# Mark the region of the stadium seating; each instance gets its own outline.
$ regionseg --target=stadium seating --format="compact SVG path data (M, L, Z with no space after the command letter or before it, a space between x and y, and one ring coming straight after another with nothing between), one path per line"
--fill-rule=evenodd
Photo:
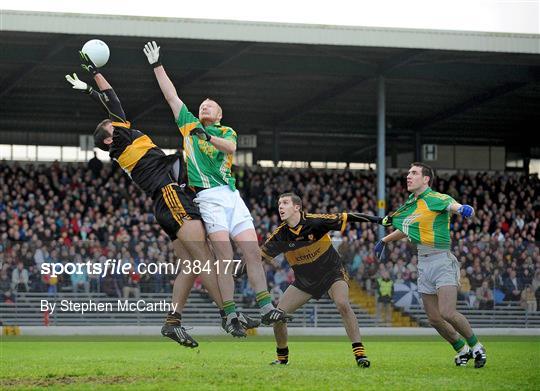
M80 164L25 165L0 162L0 260L3 266L0 272L0 303L3 322L12 321L18 316L26 321L38 323L42 320L33 307L38 299L49 294L116 299L122 295L122 289L127 283L137 287L145 298L170 298L172 275L147 276L131 281L125 277L112 279L107 292L107 281L86 276L78 289L92 293L76 294L69 276L60 276L57 282L39 274L40 262L102 261L107 258L120 258L131 263L174 262L174 256L170 242L154 221L151 211L151 200L137 190L122 171L107 163L99 174ZM467 174L459 172L439 177L434 188L476 208L476 216L469 221L458 217L452 220L453 251L461 262L471 288L466 294L473 296L484 281L495 296L495 310L481 311L463 304L459 308L473 319L473 324L522 324L524 328L537 321L537 311L526 311L519 305L540 297L540 252L538 247L540 214L538 177L506 173L483 173ZM237 170L238 185L252 213L259 240L263 241L278 226L277 198L282 192L295 191L302 196L304 209L317 213L330 213L352 210L376 214L375 173L363 171L269 169L255 168ZM416 257L413 250L405 241L391 246L388 262L380 265L373 256L373 246L376 240L376 226L365 224L349 224L344 234L334 233L332 239L351 275L368 294L375 295L374 282L383 270L388 270L394 282L416 285ZM339 317L329 301L306 305L292 325L340 325ZM217 316L212 304L194 293L185 312L185 319L194 324L214 324ZM387 176L389 210L394 210L406 197L400 173ZM287 264L281 257L279 270L273 270L266 266L269 286L278 285L283 291L293 279ZM363 324L377 324L371 308L356 309ZM134 322L160 322L162 315L127 315ZM86 317L62 315L50 322L85 322ZM421 308L412 306L409 313L422 325L426 325ZM238 302L242 304L246 280L238 282ZM510 275L516 272L517 294L511 292ZM531 286L533 299L523 297L526 286ZM502 300L512 300L510 305L501 304ZM256 312L256 308L246 308L246 312ZM22 283L14 284L14 278L20 278Z
M165 313L161 312L90 312L83 314L72 312L63 312L57 311L48 317L47 321L48 325L70 325L75 326L92 325L118 325L122 324L139 325L158 325L163 323ZM18 294L16 304L0 303L0 313L2 313L2 320L5 325L36 326L45 324L44 313L40 311L40 300L44 299L44 295L37 293ZM312 301L307 304L295 314L294 320L288 325L292 327L341 327L340 317L331 299L323 299L317 302ZM220 324L220 318L216 306L206 298L196 293L192 293L182 314L184 323L191 326L215 326ZM118 298L110 298L103 294L94 294L88 295L68 293L57 295L54 299L58 304L61 300L84 301L92 300L97 303L111 303L115 309ZM353 306L360 324L367 327L377 325L377 319L371 316L361 308ZM163 294L150 294L142 297L148 303L170 300L170 296ZM257 318L260 314L256 308L243 308L240 304L239 309L244 312ZM242 299L238 295L236 298L238 302ZM129 301L135 302L136 298ZM51 302L54 298L48 298Z

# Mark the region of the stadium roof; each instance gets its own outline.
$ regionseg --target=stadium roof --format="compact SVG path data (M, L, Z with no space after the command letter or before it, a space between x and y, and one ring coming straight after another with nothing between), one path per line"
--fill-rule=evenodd
M71 90L63 75L76 71L83 79L90 80L79 67L77 52L87 39L100 38L107 42L111 50L111 58L103 72L117 91L134 126L155 135L159 146L171 148L178 144L179 134L141 48L147 40L154 39L160 44L163 62L184 101L194 112L204 97L213 97L223 105L225 123L235 128L239 134L255 134L259 137L254 159L273 159L277 139L280 160L352 161L357 162L374 161L376 150L377 78L383 74L386 84L387 148L399 152L413 149L418 133L422 143L502 145L535 157L540 119L540 35L376 29L217 21L190 21L173 19L30 13L3 11L0 38L0 143L55 145L79 145L78 134L90 134L103 115L88 98Z

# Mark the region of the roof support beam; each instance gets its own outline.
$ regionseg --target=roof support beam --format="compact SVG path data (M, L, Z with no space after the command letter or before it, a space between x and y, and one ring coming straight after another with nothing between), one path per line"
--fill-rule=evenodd
M412 50L406 50L384 62L380 65L378 70L374 68L374 73L364 78L352 78L335 86L321 92L312 98L305 101L287 111L278 114L272 125L275 126L285 123L291 120L332 99L337 96L346 92L358 86L367 81L372 80L380 74L383 75L399 67L408 63L421 54L426 51L414 49ZM350 57L346 59L353 61ZM360 64L365 65L362 61Z
M437 123L448 119L479 106L525 86L528 83L522 82L511 82L498 86L455 105L449 108L417 122L410 124L409 128L417 130L422 130L431 127Z
M50 46L45 56L38 60L38 61L26 64L20 69L16 73L13 77L9 79L0 86L0 99L2 99L6 96L23 80L30 74L39 67L55 56L67 46L70 42L80 38L77 36L69 35L64 35L63 37L58 39L54 44Z

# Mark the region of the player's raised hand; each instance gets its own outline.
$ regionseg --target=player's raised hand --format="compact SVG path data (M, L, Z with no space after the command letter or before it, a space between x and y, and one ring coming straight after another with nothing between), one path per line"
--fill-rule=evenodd
M469 218L473 216L474 214L474 209L472 206L465 204L459 207L457 211L460 215L466 218Z
M153 42L149 42L144 46L143 51L147 58L150 65L152 65L155 67L160 66L161 64L159 60L159 52L160 48L155 41L151 41Z
M79 90L84 92L89 93L92 91L92 87L90 86L86 83L78 79L78 78L75 72L73 76L69 75L69 74L65 76L66 80L71 84L73 89Z
M82 63L81 62L81 67L86 71L93 75L94 76L99 73L99 69L93 62L87 54L82 51L79 51L80 58Z

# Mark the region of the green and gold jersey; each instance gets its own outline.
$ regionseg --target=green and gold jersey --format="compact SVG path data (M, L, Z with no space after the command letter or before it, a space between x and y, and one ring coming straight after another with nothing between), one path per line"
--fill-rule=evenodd
M425 191L416 198L412 193L408 200L392 214L392 225L407 235L412 243L432 247L439 249L450 249L450 220L451 214L448 210L449 206L457 201L448 195L439 193L434 191L428 187Z
M232 175L231 171L233 160L233 155L225 153L219 150L209 142L200 139L196 136L190 135L190 132L197 127L204 128L208 134L236 142L237 138L236 132L230 127L223 126L218 123L205 127L200 123L199 119L190 112L184 103L181 109L178 118L176 122L183 137L183 148L187 157L187 165L188 181L190 186L205 188L211 188L224 185L228 185L233 191L236 190L235 183L235 179Z

